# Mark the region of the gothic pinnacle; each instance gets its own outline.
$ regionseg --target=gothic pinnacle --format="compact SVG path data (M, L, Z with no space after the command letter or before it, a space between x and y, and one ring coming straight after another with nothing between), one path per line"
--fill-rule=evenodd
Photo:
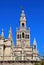
M11 39L12 37L12 29L10 25L9 35L8 38Z
M1 37L4 38L4 31L2 27L2 30Z
M36 46L36 50L37 49L37 45L35 37L34 39L33 46Z

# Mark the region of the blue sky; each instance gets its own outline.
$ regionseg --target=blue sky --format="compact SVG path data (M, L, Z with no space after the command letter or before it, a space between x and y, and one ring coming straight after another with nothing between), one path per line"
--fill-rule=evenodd
M22 7L23 5L24 9L27 21L26 20L27 26L28 27L30 27L30 40L31 40L30 44L32 45L34 38L35 37L37 42L38 48L39 53L42 55L43 54L44 42L44 0L0 0L0 36L1 34L2 27L4 30L4 38L8 38L8 36L10 25L11 23L12 29L12 34L14 42L15 45L16 43L16 38L15 40L16 36L16 27L19 27L20 20L21 10L22 12Z

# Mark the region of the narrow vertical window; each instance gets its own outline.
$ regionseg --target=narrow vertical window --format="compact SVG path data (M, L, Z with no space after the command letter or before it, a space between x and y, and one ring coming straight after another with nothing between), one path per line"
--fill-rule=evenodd
M36 45L34 45L34 49L36 49Z
M18 40L19 38L19 33L17 36Z
M29 40L29 36L28 34L28 38Z
M20 40L21 38L21 33L20 35Z
M27 39L29 39L29 35L26 34L25 37Z
M24 33L22 33L22 38L24 38Z
M22 27L24 27L24 23L22 23Z

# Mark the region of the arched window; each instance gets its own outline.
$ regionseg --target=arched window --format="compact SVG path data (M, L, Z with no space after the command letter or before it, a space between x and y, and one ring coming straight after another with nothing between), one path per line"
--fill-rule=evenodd
M29 39L29 35L26 34L25 37L27 39Z
M17 39L21 39L21 34L17 34Z
M22 27L24 27L24 23L22 23Z
M20 33L20 37L21 39L21 35Z
M17 38L19 39L19 34L17 34Z
M22 33L22 38L24 38L24 33Z
M27 35L28 40L29 39L29 35Z

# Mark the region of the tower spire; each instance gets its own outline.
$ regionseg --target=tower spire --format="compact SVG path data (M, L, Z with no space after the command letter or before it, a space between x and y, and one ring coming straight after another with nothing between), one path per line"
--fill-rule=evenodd
M22 9L20 20L20 27L23 28L21 27L26 28L26 19L24 11L24 9Z
M22 10L24 10L24 6L22 6Z
M22 11L20 21L24 20L25 21L26 21L25 12L24 14L24 9L22 9Z

